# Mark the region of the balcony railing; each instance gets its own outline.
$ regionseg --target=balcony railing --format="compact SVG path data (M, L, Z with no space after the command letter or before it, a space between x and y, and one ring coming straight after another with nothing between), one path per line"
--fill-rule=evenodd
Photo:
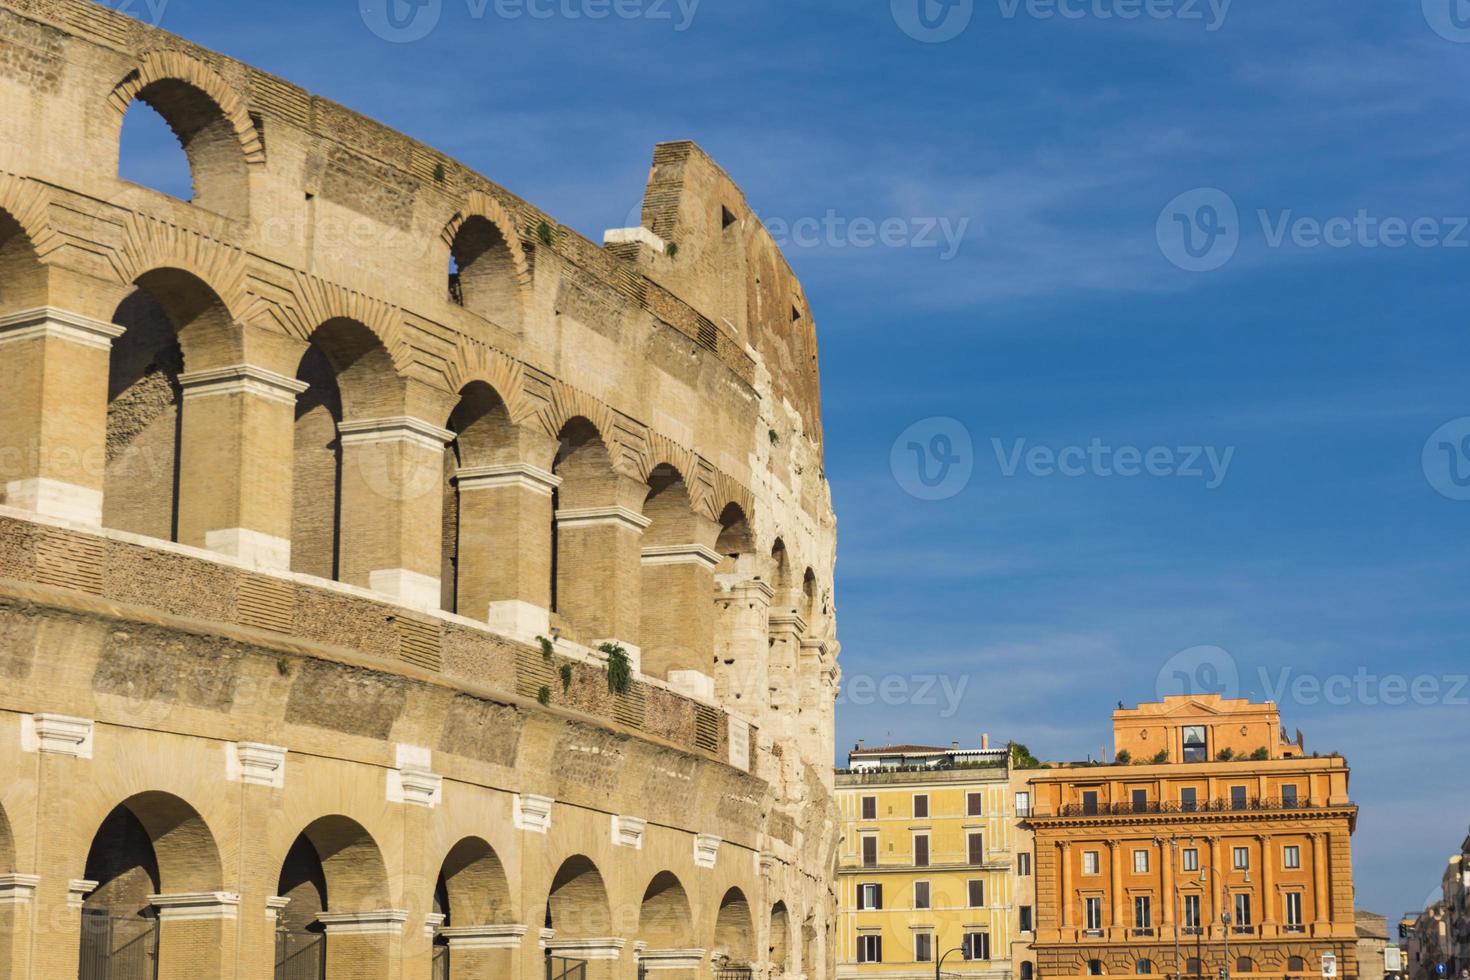
M1325 803L1304 798L1288 799L1254 797L1242 799L1214 799L1188 803L1173 801L1159 801L1100 803L1070 803L1062 805L1056 813L1048 813L1033 809L1032 819L1087 816L1170 814L1266 811L1286 811L1324 808Z

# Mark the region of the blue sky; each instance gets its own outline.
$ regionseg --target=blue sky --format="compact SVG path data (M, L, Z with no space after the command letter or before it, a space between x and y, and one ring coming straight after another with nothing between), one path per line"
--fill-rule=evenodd
M820 334L828 463L840 524L837 596L848 694L839 710L838 741L1019 739L1045 758L1082 758L1109 743L1111 707L1155 698L1184 674L1256 698L1279 697L1287 727L1305 731L1308 751L1342 751L1353 765L1359 905L1392 915L1423 905L1470 821L1466 623L1470 533L1470 441L1470 279L1470 37L1445 0L1222 0L1065 1L1065 18L1047 0L924 0L932 33L921 29L915 0L625 0L597 20L598 0L440 0L426 37L388 43L376 1L230 3L130 0L130 13L279 74L437 146L597 239L638 204L654 141L692 137L725 166L772 225L830 231L790 234L785 252L806 285ZM869 242L862 220L889 224L887 244Z

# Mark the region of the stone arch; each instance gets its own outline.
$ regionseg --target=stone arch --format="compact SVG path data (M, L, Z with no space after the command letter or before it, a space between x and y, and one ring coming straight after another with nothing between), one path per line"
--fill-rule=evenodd
M445 448L441 548L441 607L447 611L484 618L491 597L483 593L488 583L476 582L469 566L506 559L501 552L507 542L497 541L493 509L482 514L475 513L472 500L467 500L459 473L467 471L467 479L493 465L511 462L508 454L515 449L515 430L506 401L488 382L471 380L461 391L459 401L445 424L454 437Z
M390 896L386 866L380 850L372 835L357 821L341 814L319 817L306 826L295 839L282 864L282 888L289 886L294 893L302 883L322 896L326 912L360 912L389 908Z
M0 903L0 976L8 977L11 960L13 937L15 929L17 905L13 902ZM16 871L16 849L12 829L4 807L0 805L0 874L8 874Z
M554 931L557 940L607 937L611 926L611 916L608 892L602 875L594 862L584 855L575 855L565 860L554 876L547 900L546 926Z
M553 526L551 548L551 608L571 630L572 638L587 641L615 638L613 625L617 612L609 587L618 574L619 515L639 502L627 499L627 480L615 471L611 452L601 430L588 417L578 415L561 426L552 472L561 481L553 494Z
M459 841L449 850L441 864L439 878L445 903L446 926L470 926L490 924L509 924L517 921L508 875L500 858L491 845L480 837L468 837Z
M1256 962L1251 956L1240 956L1236 961L1234 968L1234 974L1244 974L1256 972Z
M475 213L461 218L449 242L450 254L449 293L452 300L470 312L515 333L522 331L526 298L521 272L525 260L512 251L511 242L518 244L513 232L507 233L506 226L482 214Z
M115 86L108 99L116 115L115 135L120 135L124 116L134 100L144 102L160 114L174 132L188 157L193 185L193 202L204 209L233 218L249 217L249 166L265 162L265 153L260 134L243 101L212 69L180 51L145 52L137 67Z
M695 944L694 930L690 902L686 891L678 877L671 872L665 871L654 876L644 890L639 912L637 936L651 950L691 949Z
M644 545L648 547L696 543L702 537L690 492L682 473L672 464L660 463L651 470L646 482L648 489L642 508L643 515L651 521L643 536Z
M712 954L717 961L723 959L732 964L741 965L753 964L755 957L755 946L752 911L746 897L740 888L732 887L725 894L720 903L714 926Z
M49 305L49 269L41 260L31 237L19 220L7 210L0 208L0 316Z
M714 550L720 555L720 563L716 570L721 573L732 573L738 571L740 567L755 551L753 531L745 510L739 503L733 501L726 504L720 513L718 534Z
M808 566L803 573L800 612L809 629L815 629L821 610L820 588L814 570Z
M184 456L184 418L182 374L241 362L241 335L221 297L210 284L193 273L174 267L159 267L140 273L134 280L135 289L122 300L111 319L125 330L113 344L109 365L106 463L104 472L103 523L109 527L167 540L180 540L180 486Z
M1303 957L1296 955L1292 955L1287 958L1285 968L1285 972L1289 974L1301 974L1306 972L1306 962Z
M783 604L791 586L791 561L784 540L778 536L773 543L770 555L769 583L774 591L773 605Z
M791 941L790 932L790 916L784 901L778 901L771 909L769 924L769 938L767 954L768 962L779 975L790 970Z
M451 250L463 227L473 219L484 220L493 226L504 244L510 263L512 277L519 289L529 289L532 283L532 274L529 260L521 243L516 224L510 213L495 197L478 190L469 192L463 207L446 224L442 232L442 239Z

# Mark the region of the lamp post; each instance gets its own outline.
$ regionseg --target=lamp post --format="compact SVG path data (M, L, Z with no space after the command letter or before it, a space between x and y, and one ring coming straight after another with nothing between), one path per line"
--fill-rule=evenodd
M1216 868L1212 863L1209 867L1201 866L1198 880L1203 884L1209 881L1207 874L1216 874L1220 889L1220 905L1221 911L1220 920L1222 925L1224 947L1223 951L1224 962L1221 974L1222 980L1230 980L1231 965L1229 939L1232 922L1232 914L1230 910L1230 898L1228 878L1222 870ZM1247 870L1244 879L1245 885L1251 885L1250 871Z
M942 965L945 959L950 955L957 952L964 953L966 948L962 946L954 948L941 954L936 962L935 975L935 980L941 980L941 976Z

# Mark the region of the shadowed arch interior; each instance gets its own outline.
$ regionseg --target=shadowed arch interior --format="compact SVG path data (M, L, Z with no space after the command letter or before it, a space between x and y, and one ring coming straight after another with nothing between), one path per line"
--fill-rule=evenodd
M33 244L19 223L7 212L0 210L0 315L48 305L48 271L37 255Z
M451 297L456 299L468 310L510 331L520 332L522 323L521 299L515 262L506 238L498 226L483 215L471 215L457 230L451 247L450 264Z
M647 480L648 490L643 507L643 515L651 521L643 536L644 546L670 545L697 543L699 536L690 495L682 475L671 464L660 464L652 470Z
M192 189L192 202L202 208L233 218L248 217L249 189L246 159L237 134L218 104L205 92L183 81L169 78L157 80L141 88L135 97L158 113L172 130L188 160Z
M787 966L791 948L790 931L790 917L784 902L777 902L772 908L770 918L768 957L769 962L780 971L784 971Z
M652 879L646 889L641 904L638 925L638 938L654 950L691 948L695 945L692 916L687 893L679 879L672 872L661 872Z
M106 908L117 914L138 914L147 904L149 894L218 891L222 886L222 864L214 837L197 811L182 799L163 792L148 792L131 797L109 812L94 836L83 877L100 883L87 899L87 907Z
M547 904L548 926L556 931L557 938L589 938L607 936L611 926L608 894L601 873L591 859L577 854L563 862L553 880Z
M441 606L445 611L461 613L460 573L463 560L475 556L483 560L496 560L492 553L499 542L475 539L477 530L463 522L461 495L456 475L460 469L513 461L506 453L515 447L514 429L507 406L499 394L487 383L475 380L462 389L459 402L447 421L446 428L455 434L453 441L447 446L444 459L445 475L441 557ZM466 614L483 617L485 609L465 607Z
M550 572L551 611L560 615L577 639L578 617L598 607L601 601L595 585L597 563L607 557L587 553L578 540L585 536L563 533L559 516L562 511L608 505L617 498L618 477L613 468L611 456L600 433L590 420L579 416L568 421L560 431L551 471L563 481L553 493L553 517Z
M720 527L715 549L721 556L720 565L716 568L717 573L725 574L737 572L743 560L755 552L754 536L746 514L739 504L732 502L723 507L719 520Z
M362 825L343 815L320 817L305 828L293 844L283 865L282 885L296 887L311 877L312 865L301 860L315 854L321 873L311 884L325 895L327 912L355 912L386 908L390 905L386 866L378 845ZM307 875L297 875L288 882L284 870L292 867L291 856L297 856L296 868L305 868ZM303 843L311 852L302 851Z
M751 963L754 958L754 942L751 909L743 892L738 888L730 888L721 900L716 920L714 934L714 951L716 955L724 954L733 963Z
M460 840L447 854L442 865L436 891L441 892L442 911L447 915L446 925L510 924L516 921L507 874L499 857L487 842L477 837Z

